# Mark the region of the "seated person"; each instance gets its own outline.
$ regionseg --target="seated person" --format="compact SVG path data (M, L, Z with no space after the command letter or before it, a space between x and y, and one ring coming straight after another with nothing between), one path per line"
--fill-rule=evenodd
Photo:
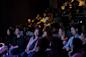
M80 40L80 37L78 33L78 28L75 26L71 26L71 32L73 36L69 38L68 42L66 44L63 48L67 50L65 51L70 51L72 47L73 43L72 45L73 41L74 38L79 38Z

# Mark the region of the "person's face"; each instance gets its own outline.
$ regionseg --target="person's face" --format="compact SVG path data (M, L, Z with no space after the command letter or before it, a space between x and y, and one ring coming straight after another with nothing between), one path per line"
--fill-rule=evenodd
M76 30L72 27L71 28L71 32L74 36L76 34Z
M40 35L39 34L39 30L37 29L35 29L34 34L36 36Z
M39 13L38 15L37 13L37 17L40 17Z
M46 37L47 36L47 32L45 31L44 31L42 37Z
M83 41L84 39L85 38L83 33L81 33L80 37Z
M40 20L43 18L39 17L39 21Z
M17 27L15 30L15 34L18 35L19 33L19 29Z
M59 36L63 35L63 32L61 28L59 28L58 32Z
M8 28L7 33L7 35L10 35L10 30Z
M32 22L30 21L32 20L28 19L28 23Z
M43 13L44 17L46 16L46 13Z

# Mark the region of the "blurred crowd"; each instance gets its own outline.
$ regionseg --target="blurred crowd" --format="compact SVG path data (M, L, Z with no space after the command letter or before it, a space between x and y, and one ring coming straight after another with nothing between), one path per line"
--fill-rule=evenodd
M65 10L68 8L67 3L64 3L67 8L64 10L63 11L64 7L62 7L62 12L57 13L59 12L55 10L51 11L47 11L50 9L45 10L42 14L40 13L37 14L35 18L31 19L32 18L27 18L27 22L26 24L27 26L20 25L10 26L6 29L4 39L2 42L0 39L0 56L3 57L86 57L86 32L85 28L86 30L85 15L86 17L85 13L83 16L85 17L76 17L79 19L77 20L75 16L77 16L77 14L74 15L73 13L78 13L78 15L80 15L79 12L81 12L85 10L85 8L82 9L79 5L79 8L78 9L74 7L72 9L70 4L70 10ZM75 3L71 6L73 6L73 5L77 7L76 3ZM68 14L68 16L65 15ZM68 2L69 4L69 1Z
M83 23L77 24L79 23L72 23L73 21L68 24L64 25L66 24L62 22L59 22L59 23L52 20L53 15L51 14L53 13L48 13L51 15L47 15L46 13L43 13L43 17L40 17L40 16L38 13L35 19L28 19L27 27L19 26L21 25L12 26L8 27L7 30L5 38L3 42L1 43L0 44L0 52L1 56L6 57L6 56L11 57L85 57L86 51L85 53L86 49L86 27Z

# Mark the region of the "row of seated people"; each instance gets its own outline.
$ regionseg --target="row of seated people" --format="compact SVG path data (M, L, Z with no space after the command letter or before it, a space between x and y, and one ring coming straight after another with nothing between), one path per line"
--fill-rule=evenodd
M86 47L86 40L85 36L86 38L85 32L79 32L79 29L76 24L74 24L70 26L69 26L68 30L65 30L65 27L63 27L60 25L56 23L52 24L53 25L46 27L43 31L41 28L37 27L33 28L35 29L22 30L25 28L21 29L20 27L11 27L7 29L7 34L5 40L4 40L5 42L0 44L0 56L4 57L8 57L6 56L11 57L85 57L86 51L85 53ZM1 51L1 50L6 50L2 52Z

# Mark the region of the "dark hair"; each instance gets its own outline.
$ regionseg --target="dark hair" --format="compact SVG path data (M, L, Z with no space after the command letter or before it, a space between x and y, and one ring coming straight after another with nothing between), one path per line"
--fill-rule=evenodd
M78 38L74 38L73 41L73 49L75 52L79 52L82 47L82 40Z
M37 36L41 37L43 33L41 28L40 30L39 26L38 28L37 26L34 30L35 32L36 29L39 30L39 35Z
M59 27L59 29L61 29L64 33L65 31L65 29L63 27Z
M73 24L69 27L71 28L72 26L74 29L78 29L78 25L77 24Z
M52 26L50 27L58 29L60 26L58 23L54 23L50 25Z
M15 30L14 31L14 27L10 27L6 30L9 30L11 35L13 35Z
M59 50L57 51L61 51L63 46L62 41L60 38L56 37L52 37L52 48L57 49Z
M43 38L39 40L39 44L40 50L38 51L45 51L49 44L49 41L45 38L47 37Z

